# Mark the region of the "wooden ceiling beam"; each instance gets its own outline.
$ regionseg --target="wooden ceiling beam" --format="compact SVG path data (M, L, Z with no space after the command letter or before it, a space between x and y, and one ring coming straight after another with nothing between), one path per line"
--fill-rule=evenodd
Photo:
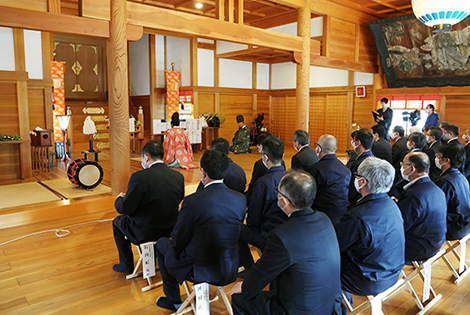
M104 38L109 38L109 22L105 21L87 18L43 12L0 6L0 26L15 28L22 28L47 32L90 36ZM133 25L127 24L127 30L128 40L133 41L140 39L143 33L143 28Z
M214 19L166 9L139 4L131 2L127 2L127 7L128 21L133 24L158 30L163 30L184 33L201 37L255 45L259 46L275 48L292 51L302 51L302 46L301 40L299 37L256 28L244 25L240 25Z
M238 56L254 53L256 53L268 51L270 50L270 48L262 47L259 47L255 48L250 48L243 50L241 50L219 54L216 55L217 58L222 58L229 59Z

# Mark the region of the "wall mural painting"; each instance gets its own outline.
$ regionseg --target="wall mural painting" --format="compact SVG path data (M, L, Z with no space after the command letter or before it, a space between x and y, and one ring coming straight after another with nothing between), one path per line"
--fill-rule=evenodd
M445 33L432 33L432 29L416 19L414 15L372 22L369 23L387 80L389 88L404 87L447 86L463 86L470 85L470 17L452 27L452 31Z

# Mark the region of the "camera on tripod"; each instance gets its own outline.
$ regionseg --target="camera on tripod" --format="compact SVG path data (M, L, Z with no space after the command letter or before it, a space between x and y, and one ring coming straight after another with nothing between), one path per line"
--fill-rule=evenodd
M421 118L420 112L417 110L415 110L411 112L406 111L402 112L404 122L408 122L408 120L411 124L411 126L416 126L418 122Z

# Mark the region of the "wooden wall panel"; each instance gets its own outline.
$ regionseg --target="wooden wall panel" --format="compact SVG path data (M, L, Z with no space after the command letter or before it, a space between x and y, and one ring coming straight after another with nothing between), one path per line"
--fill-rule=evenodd
M356 28L356 24L342 20L332 17L330 26L329 35L330 45L329 47L330 57L335 58L350 60L355 60Z
M378 62L377 57L377 52L373 38L372 34L369 28L361 25L359 35L359 61L369 62L373 65L377 65Z
M220 127L219 132L219 136L225 138L231 143L234 133L238 130L238 126L236 122L236 116L240 114L244 116L247 127L251 130L253 118L253 99L252 94L246 95L220 94L220 100L219 98L220 106L220 113L224 115L226 119L225 123Z
M40 89L36 88L34 89L28 88L28 97L30 130L34 130L38 126L43 129L47 129L46 121L45 106L45 100L44 89Z
M348 116L350 115L347 110L347 93L343 93L339 94L328 94L326 97L326 116L324 133L334 135L337 141L337 154L341 155L345 154L345 150L349 147L348 144L349 139L346 138L346 132L349 128L348 123Z
M215 94L213 93L203 93L199 92L198 95L198 111L199 112L195 113L195 117L199 117L201 115L205 113L210 113L215 112Z
M470 127L470 123L468 111L469 106L470 102L470 95L468 96L447 96L445 112L445 116L443 120L441 117L441 121L448 121L449 123L457 125L460 129L459 140L463 142L461 137L466 129Z
M326 99L326 94L317 94L310 97L309 122L309 127L310 143L312 144L318 140L321 135L325 134L325 126L327 122L326 113L327 100Z
M375 104L372 92L373 92L371 87L366 88L366 97L362 98L358 97L354 97L354 103L353 112L352 123L355 123L362 128L370 129L375 123L372 115L370 111L375 110Z
M272 119L271 133L282 140L286 144L291 143L292 141L293 133L295 132L295 128L296 100L295 96L289 95L284 96L274 96L272 99L271 111Z
M269 114L269 96L262 96L258 95L257 98L257 111L255 114L255 118L256 118L258 114L263 114L264 112L264 118L263 122L261 122L265 125L262 127L266 127L269 133L270 127L270 118L271 118Z
M0 82L0 107L1 111L0 120L0 134L16 135L20 133L19 128L17 97L16 83ZM18 178L20 173L19 145L15 144L0 144L0 180Z
M0 120L0 134L5 134L14 135L19 134L18 112L17 97L17 91L16 84L12 83L4 82L0 82L0 107L1 111Z

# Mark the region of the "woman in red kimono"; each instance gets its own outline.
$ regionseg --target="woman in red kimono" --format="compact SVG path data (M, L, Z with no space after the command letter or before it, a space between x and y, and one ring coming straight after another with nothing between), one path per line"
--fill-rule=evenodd
M179 120L179 113L175 112L172 116L171 124L172 128L168 130L165 136L163 145L165 154L164 157L163 162L167 164L171 167L180 167L184 169L195 168L199 167L193 163L194 161L192 148L188 137L183 129L179 128L180 121Z

